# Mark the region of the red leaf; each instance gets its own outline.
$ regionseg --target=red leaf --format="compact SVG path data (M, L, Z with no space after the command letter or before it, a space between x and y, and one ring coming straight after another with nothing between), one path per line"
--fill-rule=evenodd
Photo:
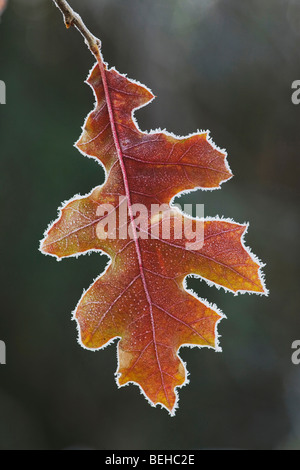
M177 137L164 131L145 133L139 129L133 117L134 111L152 101L153 95L147 88L110 69L100 60L93 69L88 80L97 98L96 108L87 118L82 135L76 146L82 153L96 159L106 168L107 181L84 197L77 197L64 205L57 220L49 229L41 245L42 252L61 258L97 250L111 256L111 264L82 297L74 314L79 326L82 345L90 349L99 349L119 337L117 382L121 387L129 382L137 383L151 403L164 405L173 415L177 399L176 389L187 382L187 371L178 354L180 347L188 345L218 349L217 325L222 317L221 312L204 300L198 298L186 289L185 278L192 274L235 293L242 292L266 293L260 272L261 264L245 248L242 240L247 226L225 220L207 219L204 223L204 237L203 246L187 250L187 241L193 237L176 238L173 230L184 227L188 219L172 206L158 217L150 213L153 204L169 204L177 193L197 188L215 189L232 176L226 161L226 153L220 150L212 143L207 132L197 133L184 138ZM107 203L112 207L111 214L119 223L121 211L125 211L125 229L132 227L132 237L123 237L124 226L117 222L113 238L101 239L98 231L105 216L98 208ZM146 226L139 226L133 213L133 204L143 204L148 211ZM171 227L170 238L164 239L161 235L162 226L169 217ZM203 224L201 220L192 220L190 229L195 233ZM152 229L155 225L159 232L153 237Z
M2 14L5 9L7 4L7 0L0 0L0 15Z

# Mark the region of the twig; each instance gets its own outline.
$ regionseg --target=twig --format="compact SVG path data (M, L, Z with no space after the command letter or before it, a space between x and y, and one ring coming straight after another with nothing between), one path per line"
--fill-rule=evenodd
M96 57L99 62L99 60L101 55L100 52L101 45L101 41L92 34L85 25L80 15L75 12L71 7L66 0L53 0L56 6L59 8L63 15L65 24L67 28L69 28L74 25L84 38L87 45L90 50Z

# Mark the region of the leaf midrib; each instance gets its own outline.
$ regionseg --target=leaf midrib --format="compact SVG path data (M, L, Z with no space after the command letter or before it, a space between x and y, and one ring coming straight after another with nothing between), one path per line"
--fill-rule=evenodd
M126 169L124 162L122 149L120 144L115 122L114 114L110 96L109 88L110 88L107 82L106 69L102 60L101 55L98 59L98 63L101 75L109 117L113 138L117 153L121 169L128 206L128 210L134 237L135 246L142 282L148 304L149 304L150 312L153 341L155 351L156 359L160 373L162 386L164 391L165 397L170 407L170 405L164 382L163 373L159 358L156 339L155 324L153 313L153 306L146 280L143 264L141 251L136 231L136 227L132 209L130 190Z

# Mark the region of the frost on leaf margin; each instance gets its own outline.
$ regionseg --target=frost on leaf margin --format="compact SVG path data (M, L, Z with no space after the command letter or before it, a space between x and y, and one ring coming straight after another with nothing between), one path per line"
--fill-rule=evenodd
M154 96L148 88L111 69L102 62L95 65L87 81L96 95L96 106L86 119L81 136L76 146L83 154L95 159L105 168L106 182L84 197L78 196L63 204L58 219L48 228L40 250L59 259L95 251L107 254L111 260L106 269L83 295L74 313L78 326L81 344L91 350L101 349L118 338L118 357L117 382L120 387L130 383L137 384L150 403L163 406L173 415L177 407L178 397L176 389L187 383L188 370L178 354L182 346L206 347L219 350L217 327L223 315L217 308L188 290L186 286L186 276L194 275L217 287L221 287L234 293L245 292L267 294L261 272L262 265L244 245L244 236L248 227L226 219L208 218L204 220L204 245L200 250L188 251L185 246L186 240L151 238L147 240L128 239L101 240L97 237L96 228L101 219L96 215L99 204L111 204L120 211L123 205L142 204L150 210L151 204L169 204L172 225L184 223L184 217L171 206L175 196L196 189L216 189L232 177L227 161L227 154L214 145L207 132L199 132L182 138L161 130L146 132L140 130L134 117L134 112L152 101ZM128 225L134 221L128 216ZM157 222L161 227L163 217ZM193 220L194 227L200 221ZM150 232L151 219L148 224Z

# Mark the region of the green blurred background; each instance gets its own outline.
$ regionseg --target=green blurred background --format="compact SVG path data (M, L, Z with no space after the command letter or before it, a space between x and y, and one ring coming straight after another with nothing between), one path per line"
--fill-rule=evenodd
M90 29L102 40L104 58L121 72L148 85L159 98L136 114L142 130L161 127L182 135L201 129L210 129L213 140L229 152L229 161L235 177L218 191L193 193L180 201L204 203L206 216L222 215L238 222L251 222L246 243L268 265L265 269L269 298L248 295L236 296L206 285L205 281L189 280L189 286L218 306L228 317L220 325L222 355L209 350L183 349L180 353L190 372L190 385L180 390L180 406L175 418L170 418L165 410L151 408L134 385L118 390L114 378L116 367L116 344L96 353L85 351L77 343L77 332L71 314L82 292L103 269L108 258L96 254L57 262L38 253L39 242L49 222L57 217L57 206L77 193L84 194L103 182L104 172L96 162L85 158L72 146L79 136L85 116L93 107L94 99L90 89L83 83L94 61L76 30L66 31L60 13L50 0L11 0L0 23L0 78L7 84L7 104L0 107L1 255L1 292L0 337L7 344L7 366L0 366L0 449L205 449L209 448L300 449L300 367L291 363L291 343L300 338L299 215L300 107L291 103L291 83L300 78L300 0L84 0L70 0L71 5L81 13Z

